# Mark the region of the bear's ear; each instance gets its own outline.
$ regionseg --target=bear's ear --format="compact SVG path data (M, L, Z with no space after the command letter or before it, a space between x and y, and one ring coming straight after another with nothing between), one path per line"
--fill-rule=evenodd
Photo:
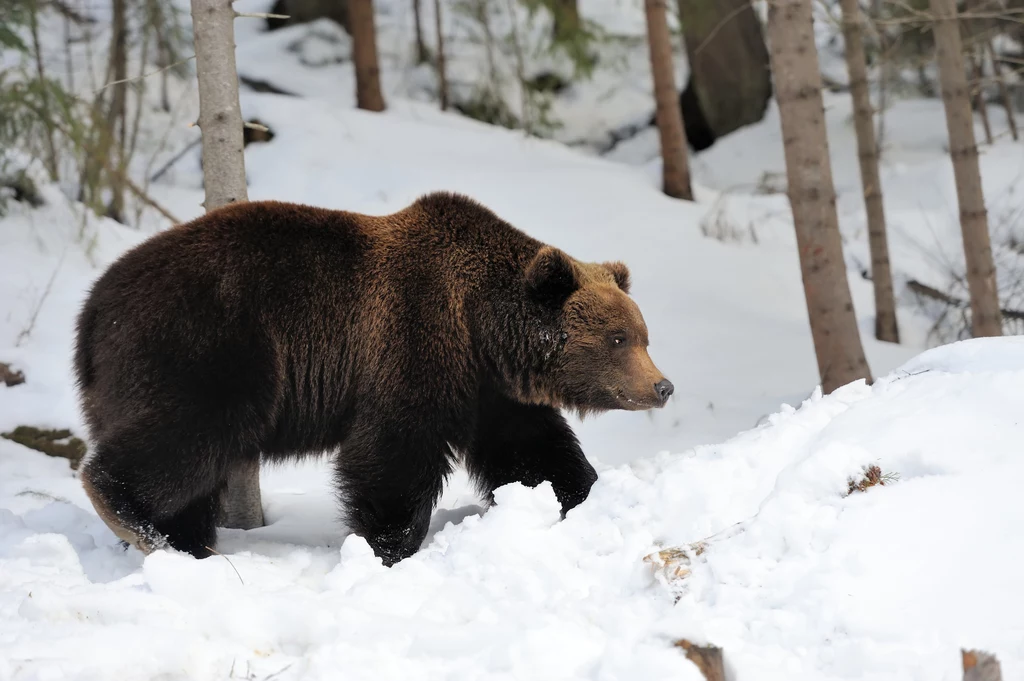
M528 290L535 296L541 299L562 302L580 287L575 267L568 255L556 248L549 246L543 246L534 257L526 269L525 277Z
M628 267L622 262L616 261L603 263L604 267L611 272L617 285L623 293L629 294L631 283L631 276Z

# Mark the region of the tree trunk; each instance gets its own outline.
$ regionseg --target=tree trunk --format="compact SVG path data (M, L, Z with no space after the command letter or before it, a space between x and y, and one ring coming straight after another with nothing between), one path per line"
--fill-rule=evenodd
M843 385L859 379L872 380L861 343L847 277L838 223L821 91L822 84L813 30L811 0L769 0L768 26L771 60L784 143L789 199L792 209L807 308L823 392L828 393Z
M969 93L964 64L964 55L958 22L955 0L930 0L932 12L935 16L934 33L942 94L959 207L972 315L972 335L977 337L1002 335L1002 321L996 284L996 273L991 249L987 215L982 187Z
M845 53L854 107L854 115L862 188L867 216L876 316L875 335L878 340L895 343L899 342L893 282L889 258L877 149L864 46L863 20L857 0L841 0L845 42Z
M127 17L126 0L112 0L112 30L108 69L111 73L114 83L111 87L112 95L107 115L107 127L110 137L106 152L112 155L116 152L116 166L122 175L109 177L112 196L107 208L107 216L119 222L124 222L124 183L121 178L127 173L127 163L125 158L127 125Z
M424 38L422 25L421 10L421 0L413 0L413 13L416 47L416 63L421 64L427 62L429 57Z
M200 106L199 125L202 135L203 171L205 196L204 207L209 212L227 204L248 201L244 164L243 120L240 109L233 26L234 12L231 5L223 0L191 0L191 4ZM259 483L259 459L242 465L230 474L226 491L222 499L221 521L225 527L245 529L261 526L264 522Z
M663 189L666 194L675 198L693 200L688 162L687 142L680 110L677 103L671 39L666 17L666 0L645 0L645 8L656 109L656 120L659 133L663 165Z
M690 71L689 81L679 101L689 143L698 151L711 145L714 140L762 119L772 93L770 61L760 22L750 0L677 0Z
M378 112L383 111L385 107L380 85L373 3L372 0L350 0L348 9L353 42L353 61L355 70L357 106L361 109Z
M438 80L440 107L443 112L448 109L448 88L446 66L442 14L442 5L441 0L434 0L436 40L436 65Z
M46 78L44 63L38 25L38 13L40 9L37 5L32 5L29 9L29 19L37 77L39 82L42 101L43 106L47 113L43 118L43 123L46 130L45 139L47 156L45 160L45 164L51 181L57 182L59 178L59 167L54 135L54 125L49 117L50 107L48 90L45 86ZM65 16L65 36L67 33L67 26L68 20Z
M580 20L577 0L549 0L553 18L553 32L555 41L569 41L580 31Z

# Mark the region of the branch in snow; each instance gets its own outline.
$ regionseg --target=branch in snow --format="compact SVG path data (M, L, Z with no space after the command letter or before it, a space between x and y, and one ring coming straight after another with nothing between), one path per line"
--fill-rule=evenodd
M963 681L1002 681L1001 668L997 659L993 654L975 650L961 650L962 656L964 676Z
M290 15L286 15L267 13L241 13L236 11L233 15L237 18L243 17L248 18L258 18L267 19L269 18L286 20L291 18Z
M0 383L2 383L8 387L13 387L25 383L24 373L19 370L13 370L9 364L0 362Z
M713 646L698 646L682 638L674 644L685 650L686 657L697 666L707 681L725 681L724 662L721 649Z

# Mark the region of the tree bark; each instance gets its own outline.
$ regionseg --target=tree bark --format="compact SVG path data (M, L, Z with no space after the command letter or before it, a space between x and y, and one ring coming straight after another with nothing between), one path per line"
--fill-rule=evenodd
M378 112L385 110L385 103L381 92L373 4L372 0L350 0L348 9L353 42L353 61L355 70L357 106L361 109Z
M43 56L38 26L38 13L40 9L36 4L29 8L29 20L33 46L33 54L44 108L49 112L50 108ZM46 130L45 140L46 146L46 166L51 181L57 182L59 178L59 170L58 157L55 144L53 124L48 115L43 118L43 123ZM67 26L68 20L65 16L65 34L67 34Z
M427 62L429 57L424 38L422 25L421 8L421 0L413 0L413 12L416 47L416 63L421 64Z
M972 335L977 337L1002 335L1002 319L996 284L996 273L992 254L987 216L982 186L969 92L964 65L964 56L955 0L929 0L935 18L934 33L943 103L945 110L949 144L957 192L971 306Z
M248 201L244 164L243 120L240 109L233 26L234 12L230 3L223 0L191 0L200 108L199 125L202 134L203 170L205 196L204 207L209 212L227 204ZM226 491L222 499L221 521L225 527L245 529L261 526L264 522L259 483L259 459L241 465L230 474Z
M659 133L663 165L663 192L675 198L693 200L688 162L687 142L681 114L677 102L671 39L666 17L666 0L645 0L645 9L656 109L656 120Z
M875 335L878 340L899 344L899 339L893 283L887 242L886 225L879 169L879 163L864 47L863 19L858 0L841 0L845 43L845 53L854 108L854 117L862 188L867 217L876 316Z
M438 83L440 107L443 112L448 109L448 88L442 14L442 5L441 0L434 0L436 40L436 67L438 79Z
M677 0L678 8L690 70L689 80L680 101L688 141L696 151L710 146L714 140L762 119L772 92L770 61L759 18L749 0Z
M789 199L792 210L807 308L823 392L828 393L843 385L859 379L871 380L860 338L844 261L835 202L836 198L831 170L821 91L822 84L813 30L811 0L769 0L768 24L771 62L783 136Z
M116 165L123 175L127 172L127 163L125 159L127 127L127 17L126 0L112 0L112 31L108 70L112 75L113 80L111 101L107 114L107 127L110 137L105 152L110 154L116 151L117 159ZM107 216L119 222L124 222L124 182L117 176L109 177L111 192L111 200L107 207Z
M580 20L577 0L550 0L550 5L553 16L553 32L555 41L565 41L570 40L580 31Z

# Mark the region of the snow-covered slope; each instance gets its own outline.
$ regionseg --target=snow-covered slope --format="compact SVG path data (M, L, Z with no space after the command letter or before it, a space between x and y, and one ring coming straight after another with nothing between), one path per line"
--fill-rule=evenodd
M0 438L0 679L486 679L697 679L696 671L670 643L681 636L722 645L737 679L956 679L960 646L988 648L999 655L1006 679L1024 676L1024 631L1015 612L1024 592L1014 581L1024 550L1017 526L1024 507L1014 487L1024 472L1019 454L1024 345L1018 338L960 343L917 356L928 329L909 307L900 308L902 347L874 343L871 289L855 267L867 257L847 99L830 95L828 123L852 289L861 331L877 385L854 384L826 398L812 394L817 377L786 198L756 188L764 173L783 170L776 112L694 158L698 203L672 201L659 193L656 145L645 132L602 160L413 102L416 84L393 81L402 60L383 54L389 110L383 115L352 110L350 64L305 68L289 45L318 26L267 35L238 20L239 69L305 95L294 97L242 92L243 110L273 127L274 140L246 148L250 199L271 198L381 214L399 209L423 192L446 188L471 194L526 231L588 260L623 259L633 269L634 293L650 327L652 356L678 389L666 409L649 413L611 413L577 424L583 445L602 475L589 501L560 523L551 490L511 486L499 491L500 506L482 515L461 473L447 489L422 552L388 571L338 521L323 462L265 469L262 480L268 526L249 532L222 531L218 557L199 562L179 555L124 553L92 510L68 464ZM149 213L138 230L93 218L45 182L43 209L14 204L0 224L0 360L26 372L26 384L0 390L0 433L22 425L82 429L69 372L74 315L89 283L121 252L166 225ZM885 194L898 278L948 275L936 253L957 254L959 234L939 103L903 102L889 111ZM571 95L560 110L581 139L648 108L645 64L632 53L625 72ZM151 112L143 126L133 173L140 182L194 139L195 87L172 83L173 116ZM982 155L990 212L1010 229L1021 208L1022 145L999 143ZM696 541L728 529L693 566L677 604L641 559L656 548ZM152 196L184 220L202 213L196 150L149 187ZM638 3L602 0L591 17L634 34L643 15ZM847 497L847 479L872 463L900 479ZM404 21L383 1L382 36ZM238 9L264 9L265 0L246 0ZM305 40L305 58L322 48Z
M434 536L420 553L390 569L382 567L363 540L350 535L339 548L321 543L328 522L293 506L289 534L273 524L258 531L225 533L219 549L227 555L202 561L161 551L146 558L120 549L89 506L67 463L0 441L0 679L150 679L349 679L574 679L701 678L672 642L681 636L722 646L737 680L957 679L959 646L981 647L998 653L1008 680L1024 674L1024 634L1017 611L1024 540L1018 526L1024 510L1018 490L1024 467L1020 453L1024 340L974 340L928 352L871 387L858 383L772 416L764 425L719 445L666 454L603 470L589 500L558 523L558 505L548 484L532 490L516 484L498 490L499 505L481 517L466 508L438 514ZM701 539L739 523L743 531L712 543L693 568L680 602L658 584L641 558L658 547ZM846 496L848 478L875 462L899 481ZM270 485L271 522L300 489Z

